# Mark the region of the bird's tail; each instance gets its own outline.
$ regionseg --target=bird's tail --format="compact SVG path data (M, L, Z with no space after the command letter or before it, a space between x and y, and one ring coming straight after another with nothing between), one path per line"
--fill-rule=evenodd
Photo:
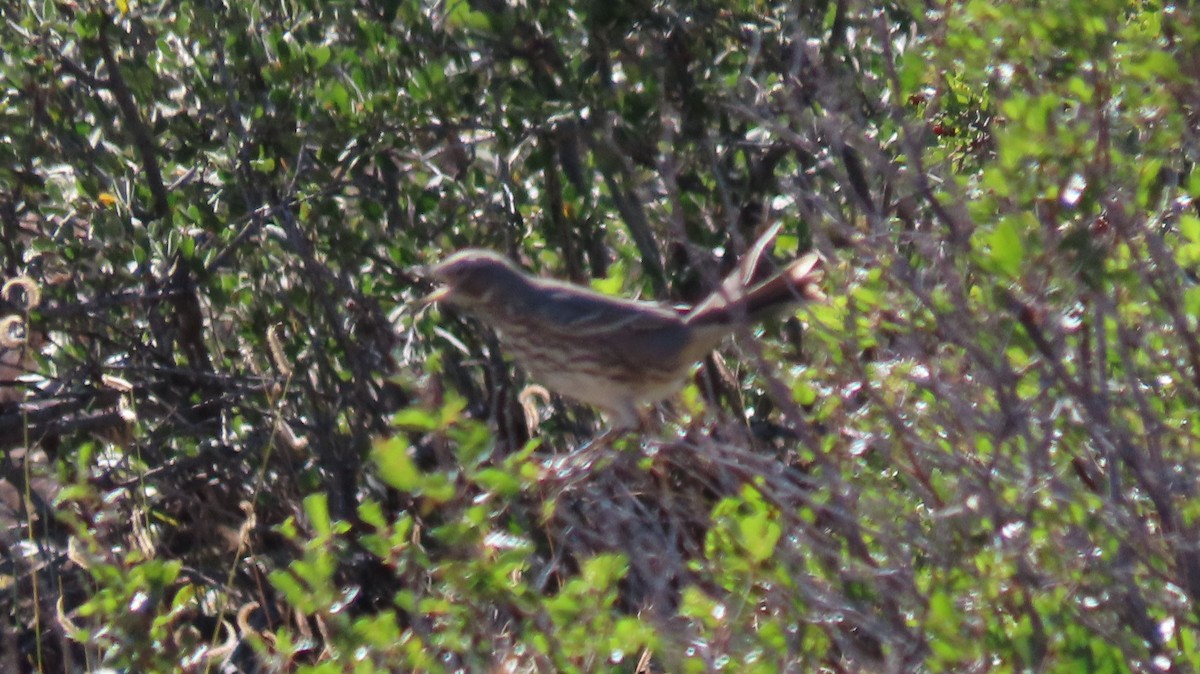
M780 272L762 279L762 269L767 262L765 254L780 229L778 222L762 235L737 267L710 296L687 313L686 322L693 327L728 326L728 330L762 320L774 313L788 307L793 307L805 301L818 301L826 298L819 286L822 276L820 255L813 251L790 263Z

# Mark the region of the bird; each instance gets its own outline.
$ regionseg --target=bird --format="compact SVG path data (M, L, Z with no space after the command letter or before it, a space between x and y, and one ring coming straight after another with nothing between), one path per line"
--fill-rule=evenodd
M563 396L599 408L609 419L612 431L630 431L640 425L639 409L669 399L684 386L695 365L735 332L759 321L778 309L825 298L819 286L822 274L820 254L810 251L764 281L755 282L755 273L780 228L778 222L762 235L737 267L707 298L688 310L679 310L656 302L613 297L576 284L531 275L503 255L487 249L471 248L456 252L424 272L440 286L424 298L424 304L440 303L468 313L498 332L501 347L525 369L534 381Z

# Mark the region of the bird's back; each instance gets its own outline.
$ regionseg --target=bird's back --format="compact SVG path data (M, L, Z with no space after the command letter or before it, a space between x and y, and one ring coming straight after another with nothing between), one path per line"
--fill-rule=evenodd
M680 387L692 364L684 355L691 331L677 312L656 303L615 298L578 286L540 279L531 281L527 290L506 307L490 306L490 322L502 334L505 349L539 382L566 396L606 409L626 422L635 406L664 399Z

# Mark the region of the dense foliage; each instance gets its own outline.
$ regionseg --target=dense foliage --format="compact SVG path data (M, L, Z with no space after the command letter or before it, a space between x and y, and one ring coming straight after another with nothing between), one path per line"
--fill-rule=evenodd
M1200 26L1184 5L1124 0L1052 0L1034 3L810 2L316 2L18 0L0 5L0 527L2 671L465 671L1192 672L1200 658L1200 285L1200 173ZM642 434L579 449L604 426L593 410L535 395L480 323L416 301L431 288L414 270L466 245L500 249L536 272L667 302L696 302L770 221L785 224L773 256L783 261L813 247L826 257L826 301L727 346Z

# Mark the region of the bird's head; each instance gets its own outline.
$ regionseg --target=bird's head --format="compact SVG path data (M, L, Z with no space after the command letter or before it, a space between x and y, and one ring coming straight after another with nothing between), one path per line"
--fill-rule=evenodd
M525 277L524 273L505 257L492 251L480 249L468 249L455 253L426 271L427 276L442 285L423 299L427 303L441 302L468 309L485 306L493 300L497 292L522 283Z

